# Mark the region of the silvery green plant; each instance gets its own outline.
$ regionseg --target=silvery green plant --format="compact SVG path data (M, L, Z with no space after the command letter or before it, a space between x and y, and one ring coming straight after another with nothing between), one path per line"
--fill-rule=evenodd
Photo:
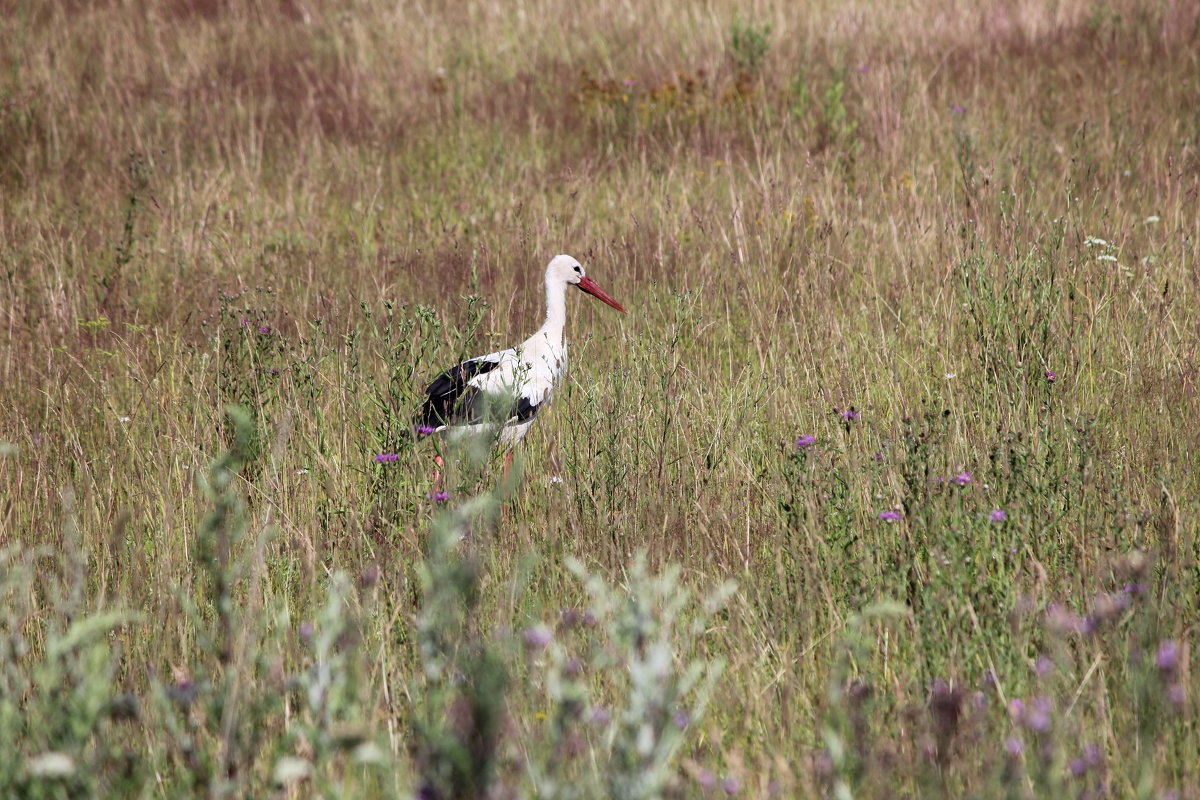
M680 569L673 565L657 575L648 568L644 554L638 554L630 566L625 584L616 587L571 558L566 566L582 583L589 598L589 609L583 616L570 612L559 625L561 632L581 626L594 629L595 640L579 658L566 640L539 626L526 631L525 647L545 651L540 658L544 668L543 688L552 711L547 715L549 747L531 754L529 773L539 798L617 797L649 800L662 797L676 774L675 759L689 732L700 720L725 663L720 659L706 660L693 653L710 620L735 590L730 581L699 602L693 602L692 593L680 583ZM584 727L603 729L591 743L590 775L570 768L570 757L580 746ZM588 674L611 685L612 709L605 709L587 682Z
M116 676L119 657L112 634L116 628L132 619L132 615L113 609L90 611L85 592L86 554L81 550L69 493L64 500L64 550L57 554L41 548L25 550L19 544L0 550L0 742L0 797L97 796L132 792L144 777L145 762L129 748L122 726L141 716L136 698L119 692Z
M193 627L196 647L189 662L179 666L170 681L155 680L152 687L163 727L179 767L177 789L215 797L239 796L266 781L280 787L311 780L323 792L340 794L338 755L349 752L351 764L378 767L386 763L361 720L359 681L363 658L357 647L361 634L357 618L350 612L350 583L343 573L334 573L317 625L301 624L298 637L308 650L305 669L289 680L285 668L291 619L286 611L263 601L264 552L271 536L268 525L256 537L249 532L249 515L242 493L241 469L257 451L251 416L236 406L225 407L233 437L228 450L216 459L199 487L212 506L196 531L197 583L178 588L177 599ZM292 716L284 712L293 696L298 713Z
M503 646L482 630L478 624L481 568L477 552L480 537L494 524L503 493L512 481L494 491L486 491L434 514L427 542L426 558L418 569L422 598L416 629L421 678L410 687L420 798L466 800L491 796L494 790L499 747L505 718L509 673ZM446 457L448 479L458 474L460 481L482 469L492 450L488 436L470 436L450 446Z
M285 786L311 778L316 789L324 796L346 796L350 795L343 772L321 767L337 763L344 754L352 765L365 769L364 782L379 784L390 768L390 759L364 721L367 715L363 707L362 677L364 662L360 649L361 624L352 604L352 582L345 572L339 571L331 575L324 605L314 623L301 623L298 633L306 652L306 668L288 680L288 688L295 699L296 719L287 733L287 753L276 760L271 781L278 786ZM379 578L378 568L369 568L359 579L359 587L369 590ZM281 618L280 628L289 629L288 618L285 613Z

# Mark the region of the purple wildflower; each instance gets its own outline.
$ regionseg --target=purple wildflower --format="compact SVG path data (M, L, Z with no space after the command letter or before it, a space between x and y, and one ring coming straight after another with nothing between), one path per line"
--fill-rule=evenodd
M870 69L868 65L860 65L857 69L858 74L863 74L867 73Z
M952 112L956 114L961 114L965 113L966 108L960 105L956 105L952 107Z
M605 708L601 707L594 707L591 712L588 719L591 724L600 727L605 727L611 720L611 716Z
M1005 750L1010 756L1015 758L1020 756L1023 751L1023 743L1019 737L1011 736L1005 740Z
M860 418L861 414L852 407L840 414L840 416L847 421L855 421Z
M1010 716L1015 719L1019 719L1025 714L1025 705L1022 700L1015 698L1008 703L1008 708Z
M1051 603L1046 610L1046 620L1049 628L1059 634L1082 633L1088 632L1087 622L1081 617L1056 603Z
M1057 380L1057 376L1054 372L1047 370L1045 373L1045 377L1048 382L1052 383Z
M1133 583L1131 584L1127 584L1123 589L1124 593L1135 596L1144 593L1146 588L1143 584L1137 583Z
M1076 778L1082 777L1087 771L1088 765L1082 757L1076 757L1069 762L1068 769L1071 775Z
M359 588L368 589L376 585L379 580L381 573L380 567L376 564L371 564L362 571L358 578Z
M167 688L166 693L171 700L178 705L184 708L188 708L195 699L198 692L194 682L187 678L183 678Z
M796 446L798 449L803 450L813 445L816 441L816 437L807 435L798 438L796 442Z
M889 523L898 521L902 519L902 515L898 512L889 510L879 513L878 518L881 520Z
M702 789L709 790L715 786L716 782L716 777L714 773L707 769L702 768L696 774L695 779Z
M1039 697L1034 700L1024 716L1023 722L1029 729L1039 733L1045 732L1050 729L1052 713L1052 703L1049 697Z
M548 628L542 625L537 625L525 629L522 636L525 646L531 650L539 650L543 649L549 645L553 639L553 635Z
M1044 654L1039 654L1035 662L1034 669L1039 678L1043 678L1050 674L1054 669L1054 665L1051 659Z
M397 461L400 455L393 453L382 453L375 455L374 460L378 463L389 463Z
M270 334L271 330L269 326L259 326L256 331L261 335L265 335Z
M1094 742L1087 742L1083 748L1083 757L1089 767L1095 767L1100 765L1103 761L1103 753L1100 747Z
M427 495L427 497L436 503L443 503L449 500L450 494L442 490L431 495Z
M1007 516L1005 511L998 509L992 511L989 517L990 521L994 523L1001 523L1007 521Z
M964 471L950 479L952 483L961 486L969 485L973 480L972 475L968 472Z
M314 633L314 626L309 622L304 622L299 626L298 634L301 640L306 643L311 640Z
M740 781L735 777L726 777L723 783L723 789L726 795L732 796L733 795L740 791Z
M571 630L579 626L581 619L581 615L578 610L571 608L565 608L560 611L560 617L558 627L559 631L567 630Z
M250 323L250 319L242 317L239 324L241 328L245 328L249 327Z
M884 455L881 453L877 453L872 456L874 461L879 462L884 462Z
M1177 643L1174 640L1168 639L1160 643L1159 647L1156 654L1156 665L1161 672L1168 674L1172 673L1177 669L1179 656Z
M679 710L673 715L672 720L676 727L682 730L686 728L690 722L690 718L687 712L683 710Z
M632 78L627 78L623 83L624 87L629 88L633 87L637 81Z
M1173 684L1167 688L1167 699L1172 705L1181 706L1186 702L1186 693L1184 687L1179 684Z
M422 425L415 426L414 431L420 437L428 436L434 433L436 429L432 426L422 424Z

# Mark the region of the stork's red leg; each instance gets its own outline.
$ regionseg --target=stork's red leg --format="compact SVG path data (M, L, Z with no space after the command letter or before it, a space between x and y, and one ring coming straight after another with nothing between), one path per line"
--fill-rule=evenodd
M444 467L444 461L440 455L435 455L434 460L436 467L433 474L432 480L435 493L440 493L442 490L442 473L441 471Z

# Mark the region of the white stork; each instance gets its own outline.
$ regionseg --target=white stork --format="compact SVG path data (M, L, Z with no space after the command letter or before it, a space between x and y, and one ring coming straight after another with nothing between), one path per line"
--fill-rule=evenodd
M549 263L545 271L546 319L541 328L517 347L469 359L439 374L428 387L421 414L415 425L416 434L421 438L436 433L452 434L474 432L491 434L499 445L509 449L505 470L511 462L511 448L523 439L565 372L567 360L567 348L564 336L566 317L566 292L572 285L623 313L625 309L588 277L579 261L568 255L557 255Z

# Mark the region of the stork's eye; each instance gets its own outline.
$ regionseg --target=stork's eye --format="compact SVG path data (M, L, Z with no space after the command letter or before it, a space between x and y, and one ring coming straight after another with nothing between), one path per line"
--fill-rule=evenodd
M575 266L574 267L574 271L578 274L582 274L581 266L577 265Z

